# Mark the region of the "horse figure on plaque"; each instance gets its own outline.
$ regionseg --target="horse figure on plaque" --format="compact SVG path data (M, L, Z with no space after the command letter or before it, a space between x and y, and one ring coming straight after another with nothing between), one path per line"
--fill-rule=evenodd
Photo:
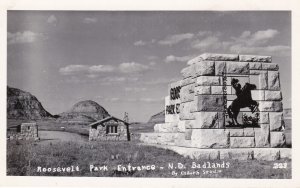
M251 90L255 90L256 89L256 85L248 83L245 83L245 84L242 89L238 79L233 78L231 82L231 86L235 89L237 98L232 101L232 103L227 109L228 116L232 119L232 122L230 122L231 125L240 126L239 121L238 123L237 118L241 108L249 107L252 113L258 111L258 103L252 99L251 92Z

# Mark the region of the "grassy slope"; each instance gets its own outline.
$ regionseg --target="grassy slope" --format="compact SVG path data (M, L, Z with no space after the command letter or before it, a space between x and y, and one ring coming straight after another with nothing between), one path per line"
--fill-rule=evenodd
M183 157L172 151L153 147L140 145L135 142L109 142L82 144L67 142L59 142L61 143L43 145L29 142L21 143L17 143L9 142L7 151L8 175L12 175L41 176L45 175L50 176L98 176L155 177L173 177L170 169L167 169L168 162L185 164L189 167L194 162L207 162L205 161L199 161ZM225 162L230 162L230 168L224 169L221 173L204 175L200 168L200 175L188 176L180 175L176 177L190 177L221 178L291 178L291 160L274 161L277 162L288 162L288 169L273 169L273 162L259 161L255 160L249 161L225 160ZM152 164L165 167L163 170L157 169L153 171L119 172L111 168L121 164L126 165L129 163L134 166ZM79 165L81 172L65 173L40 173L36 172L37 166L48 167L67 167L71 165ZM89 172L89 164L100 165L108 165L109 171L103 172ZM208 162L217 162L221 163L224 161L216 160ZM194 170L189 168L187 170Z

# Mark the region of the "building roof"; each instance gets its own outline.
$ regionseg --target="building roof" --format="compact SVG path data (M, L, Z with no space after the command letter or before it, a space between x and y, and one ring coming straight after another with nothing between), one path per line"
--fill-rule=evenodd
M114 120L117 121L122 122L126 125L128 125L130 124L126 122L113 116L108 116L110 117L107 117L103 119L97 121L90 124L88 125L90 126L94 126L100 124L104 125L102 124L110 120Z

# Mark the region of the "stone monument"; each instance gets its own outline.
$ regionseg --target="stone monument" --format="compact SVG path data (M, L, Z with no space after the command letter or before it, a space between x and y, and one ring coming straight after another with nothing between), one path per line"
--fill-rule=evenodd
M240 55L236 54L215 54L205 53L189 61L188 66L181 71L182 76L182 80L170 84L169 89L170 95L165 98L165 123L154 125L154 133L143 133L140 138L142 142L172 149L185 155L197 158L204 156L207 158L234 158L235 154L240 158L251 159L255 158L260 159L277 159L286 157L290 157L290 149L286 148L285 140L285 136L283 131L285 127L283 118L282 95L280 88L279 65L271 62L271 56ZM195 156L195 151L199 153Z

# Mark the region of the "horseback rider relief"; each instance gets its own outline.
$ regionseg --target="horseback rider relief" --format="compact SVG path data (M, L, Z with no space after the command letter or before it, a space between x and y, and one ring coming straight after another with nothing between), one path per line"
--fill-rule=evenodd
M237 98L233 100L230 106L228 107L227 112L229 117L232 121L228 123L234 126L241 126L237 119L238 116L241 108L249 107L251 111L252 114L258 111L258 103L252 99L251 92L251 90L255 90L256 89L256 85L248 83L246 83L242 88L241 85L238 79L234 78L232 78L231 82L231 86L235 89L235 93L237 97ZM259 118L259 113L255 113L255 117L249 117L244 114L243 117L243 125L255 124L255 126L258 122Z

